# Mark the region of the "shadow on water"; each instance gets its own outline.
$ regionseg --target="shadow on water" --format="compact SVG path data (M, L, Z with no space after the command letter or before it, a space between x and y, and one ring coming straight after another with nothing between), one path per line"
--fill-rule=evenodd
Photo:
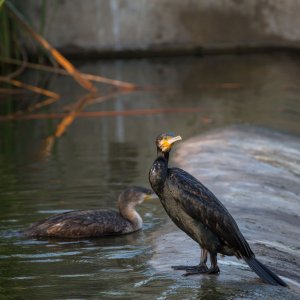
M158 201L143 203L138 209L144 221L144 230L127 236L100 239L70 240L29 240L17 233L33 222L55 213L74 209L115 208L119 192L130 184L148 186L148 171L155 156L154 139L162 131L172 131L182 135L184 139L218 128L223 128L235 124L249 124L290 133L292 138L299 134L300 94L299 57L283 55L272 56L260 55L245 56L219 56L203 58L195 58L84 62L80 66L80 71L98 74L150 87L142 92L117 96L108 101L87 106L86 111L99 111L168 108L197 108L195 112L90 118L77 118L64 136L57 141L48 160L38 160L43 139L53 133L58 120L34 120L0 123L0 299L32 298L32 294L39 299L78 299L83 298L122 299L241 299L288 299L296 296L294 292L268 286L261 283L244 265L224 259L220 276L183 278L181 274L170 269L171 261L198 260L198 247L192 244L169 223L167 217ZM240 207L234 202L231 207L233 214L243 212L236 220L242 224L244 234L252 237L251 230L262 232L259 224L265 219L269 226L266 235L275 227L272 217L280 224L285 223L287 219L293 224L298 222L297 217L278 209L272 216L268 215L268 203L264 202L265 206L259 215L255 207ZM61 111L83 92L68 77L57 77L50 82L51 89L63 95L62 99L45 112ZM206 170L205 179L219 187L221 194L225 188L224 183L218 185L218 171L212 163ZM278 235L284 238L271 237L276 249L285 242L289 233L278 230ZM232 185L231 194L225 199L227 204L238 195L245 202L247 197ZM265 242L251 239L260 255L269 251ZM255 154L257 160L265 164L268 158L261 152ZM26 80L33 83L38 73L26 73ZM264 189L270 191L274 188L264 176ZM297 173L297 163L283 165ZM291 200L292 185L286 187L287 198ZM276 266L276 254L274 249L271 262ZM278 163L278 156L274 155L273 164ZM166 244L162 241L165 237L170 238ZM292 201L285 205L293 207ZM235 156L240 161L244 160L239 156Z

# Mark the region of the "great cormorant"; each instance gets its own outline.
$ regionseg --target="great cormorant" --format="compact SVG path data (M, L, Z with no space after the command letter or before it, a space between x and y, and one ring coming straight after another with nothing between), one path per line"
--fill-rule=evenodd
M31 225L24 233L27 237L47 237L70 238L76 238L99 237L113 235L118 235L130 233L141 229L143 222L141 217L135 209L135 206L147 199L158 198L153 191L149 189L141 187L130 187L122 192L119 196L118 203L119 212L114 210L108 209L83 210L71 211L55 215L40 221Z
M177 141L181 140L181 136L175 136L172 134L161 134L156 138L157 157L152 166L149 173L149 180L152 187L155 192L159 197L162 204L167 213L174 223L200 245L201 249L200 263L196 266L173 266L172 268L176 270L186 270L185 276L189 275L202 273L209 274L216 274L220 272L217 262L217 253L229 256L235 256L239 259L243 258L250 267L264 282L274 285L288 286L288 285L268 268L256 259L248 243L240 231L237 224L231 215L225 207L210 190L190 174L179 168L168 168L169 153L173 144ZM206 264L209 253L211 265L209 269Z

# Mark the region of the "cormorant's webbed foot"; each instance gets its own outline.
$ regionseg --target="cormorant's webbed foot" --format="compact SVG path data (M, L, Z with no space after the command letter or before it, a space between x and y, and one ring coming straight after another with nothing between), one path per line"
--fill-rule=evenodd
M184 270L188 272L188 273L191 272L197 272L198 274L201 273L206 273L208 269L206 265L207 264L198 264L200 265L192 266L187 266L181 265L177 266L173 266L171 267L175 270Z
M209 253L210 255L211 262L211 266L209 269L206 264L208 251L205 249L201 249L201 253L200 264L195 266L186 266L182 265L178 266L173 266L171 267L175 270L184 270L187 272L182 276L186 276L198 274L217 274L220 272L219 268L217 264L217 255L214 253Z
M218 265L215 266L208 269L207 266L205 272L199 265L198 269L188 270L187 271L183 276L187 276L199 274L218 274L220 271Z

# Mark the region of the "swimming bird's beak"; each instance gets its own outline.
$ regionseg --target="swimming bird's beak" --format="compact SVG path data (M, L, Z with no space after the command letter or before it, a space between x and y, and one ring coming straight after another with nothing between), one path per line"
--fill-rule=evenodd
M164 152L170 151L171 148L173 144L177 141L182 140L181 136L175 136L177 137L171 136L166 136L165 138L161 140L160 145L161 150Z
M146 194L144 197L144 201L148 200L159 199L157 195L154 193L150 194Z

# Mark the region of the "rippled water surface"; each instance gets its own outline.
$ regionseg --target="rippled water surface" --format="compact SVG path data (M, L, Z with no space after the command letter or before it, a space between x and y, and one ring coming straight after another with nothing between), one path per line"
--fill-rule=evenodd
M157 231L164 227L167 217L158 201L143 203L138 209L144 220L144 230L130 235L98 239L68 240L35 240L24 238L19 232L33 222L55 213L76 209L86 209L115 207L118 193L130 184L148 186L148 170L155 157L154 138L162 131L173 131L187 138L214 128L220 128L232 124L252 124L286 132L292 135L299 135L300 100L300 58L285 55L257 56L220 56L216 57L115 61L91 61L78 64L81 71L102 75L147 86L147 91L119 94L105 102L88 105L84 111L110 111L181 108L198 109L193 112L184 113L176 112L110 116L78 118L56 142L50 156L46 157L41 154L44 139L54 131L57 120L28 120L0 123L0 299L176 299L261 299L261 295L272 288L263 284L258 290L253 283L225 282L216 285L217 278L209 279L203 277L181 278L171 270L164 272L157 271L149 262L155 253L153 240ZM85 93L71 79L64 77L51 77L48 87L62 94L62 99L44 111L60 112ZM23 78L29 82L34 82L42 75L29 71Z

